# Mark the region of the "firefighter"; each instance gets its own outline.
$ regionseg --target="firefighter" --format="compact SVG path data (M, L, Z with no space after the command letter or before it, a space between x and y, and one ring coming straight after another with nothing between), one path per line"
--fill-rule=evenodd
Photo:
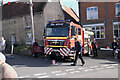
M92 42L92 50L94 57L97 57L98 55L97 51L98 45L94 37L94 40Z
M85 62L82 57L82 47L80 42L75 38L75 49L76 51L75 60L73 64L70 65L75 66L76 66L78 57L78 55L81 60L82 64L81 66L82 66L86 63Z
M33 56L34 58L38 57L38 53L37 49L39 49L37 47L39 46L37 40L35 38L35 42L33 44L33 51L34 49Z

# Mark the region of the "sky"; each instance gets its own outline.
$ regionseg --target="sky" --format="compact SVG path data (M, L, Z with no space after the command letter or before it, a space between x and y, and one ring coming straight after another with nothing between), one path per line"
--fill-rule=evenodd
M78 2L75 0L62 0L62 4L63 4L68 7L73 9L78 16L79 16L78 7Z
M68 7L73 9L78 16L79 16L78 6L78 2L75 0L61 0L61 3ZM5 3L16 1L19 1L17 0L2 0L6 2ZM0 0L0 4L1 2L1 0Z

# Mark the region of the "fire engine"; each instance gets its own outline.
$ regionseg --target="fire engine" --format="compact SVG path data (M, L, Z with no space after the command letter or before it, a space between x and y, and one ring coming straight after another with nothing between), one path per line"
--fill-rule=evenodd
M83 49L83 54L89 54L89 52L91 52L89 43L87 42L89 44L86 44L85 40L89 41L88 39L90 34L91 36L92 34L92 33L88 31L84 31L86 30L84 29L79 25L74 23L69 20L51 20L53 21L49 21L45 29L44 34L44 53L45 55L49 55L51 59L65 58L74 59L75 54L75 50L74 49L75 43L74 38L75 38L79 39L77 40L81 42Z

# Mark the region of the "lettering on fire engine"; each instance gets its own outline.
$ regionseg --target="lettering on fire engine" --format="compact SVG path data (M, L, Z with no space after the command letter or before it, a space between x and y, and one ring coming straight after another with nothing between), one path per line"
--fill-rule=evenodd
M59 25L63 25L63 23L57 23L55 24L51 24L51 26L54 26L57 25L55 26Z

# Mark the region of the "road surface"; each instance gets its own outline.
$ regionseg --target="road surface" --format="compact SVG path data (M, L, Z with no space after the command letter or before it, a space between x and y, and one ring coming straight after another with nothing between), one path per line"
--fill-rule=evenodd
M27 56L15 55L15 58L13 59L7 59L7 61L17 72L19 76L19 78L118 78L118 63L115 61L111 59L112 60L101 59L97 59L89 57L84 57L85 61L86 62L84 66L81 66L81 62L79 59L78 62L77 66L71 66L72 62L68 61L59 61L55 63L57 64L51 64L51 60L47 57L41 56L37 58L34 58L30 56Z

